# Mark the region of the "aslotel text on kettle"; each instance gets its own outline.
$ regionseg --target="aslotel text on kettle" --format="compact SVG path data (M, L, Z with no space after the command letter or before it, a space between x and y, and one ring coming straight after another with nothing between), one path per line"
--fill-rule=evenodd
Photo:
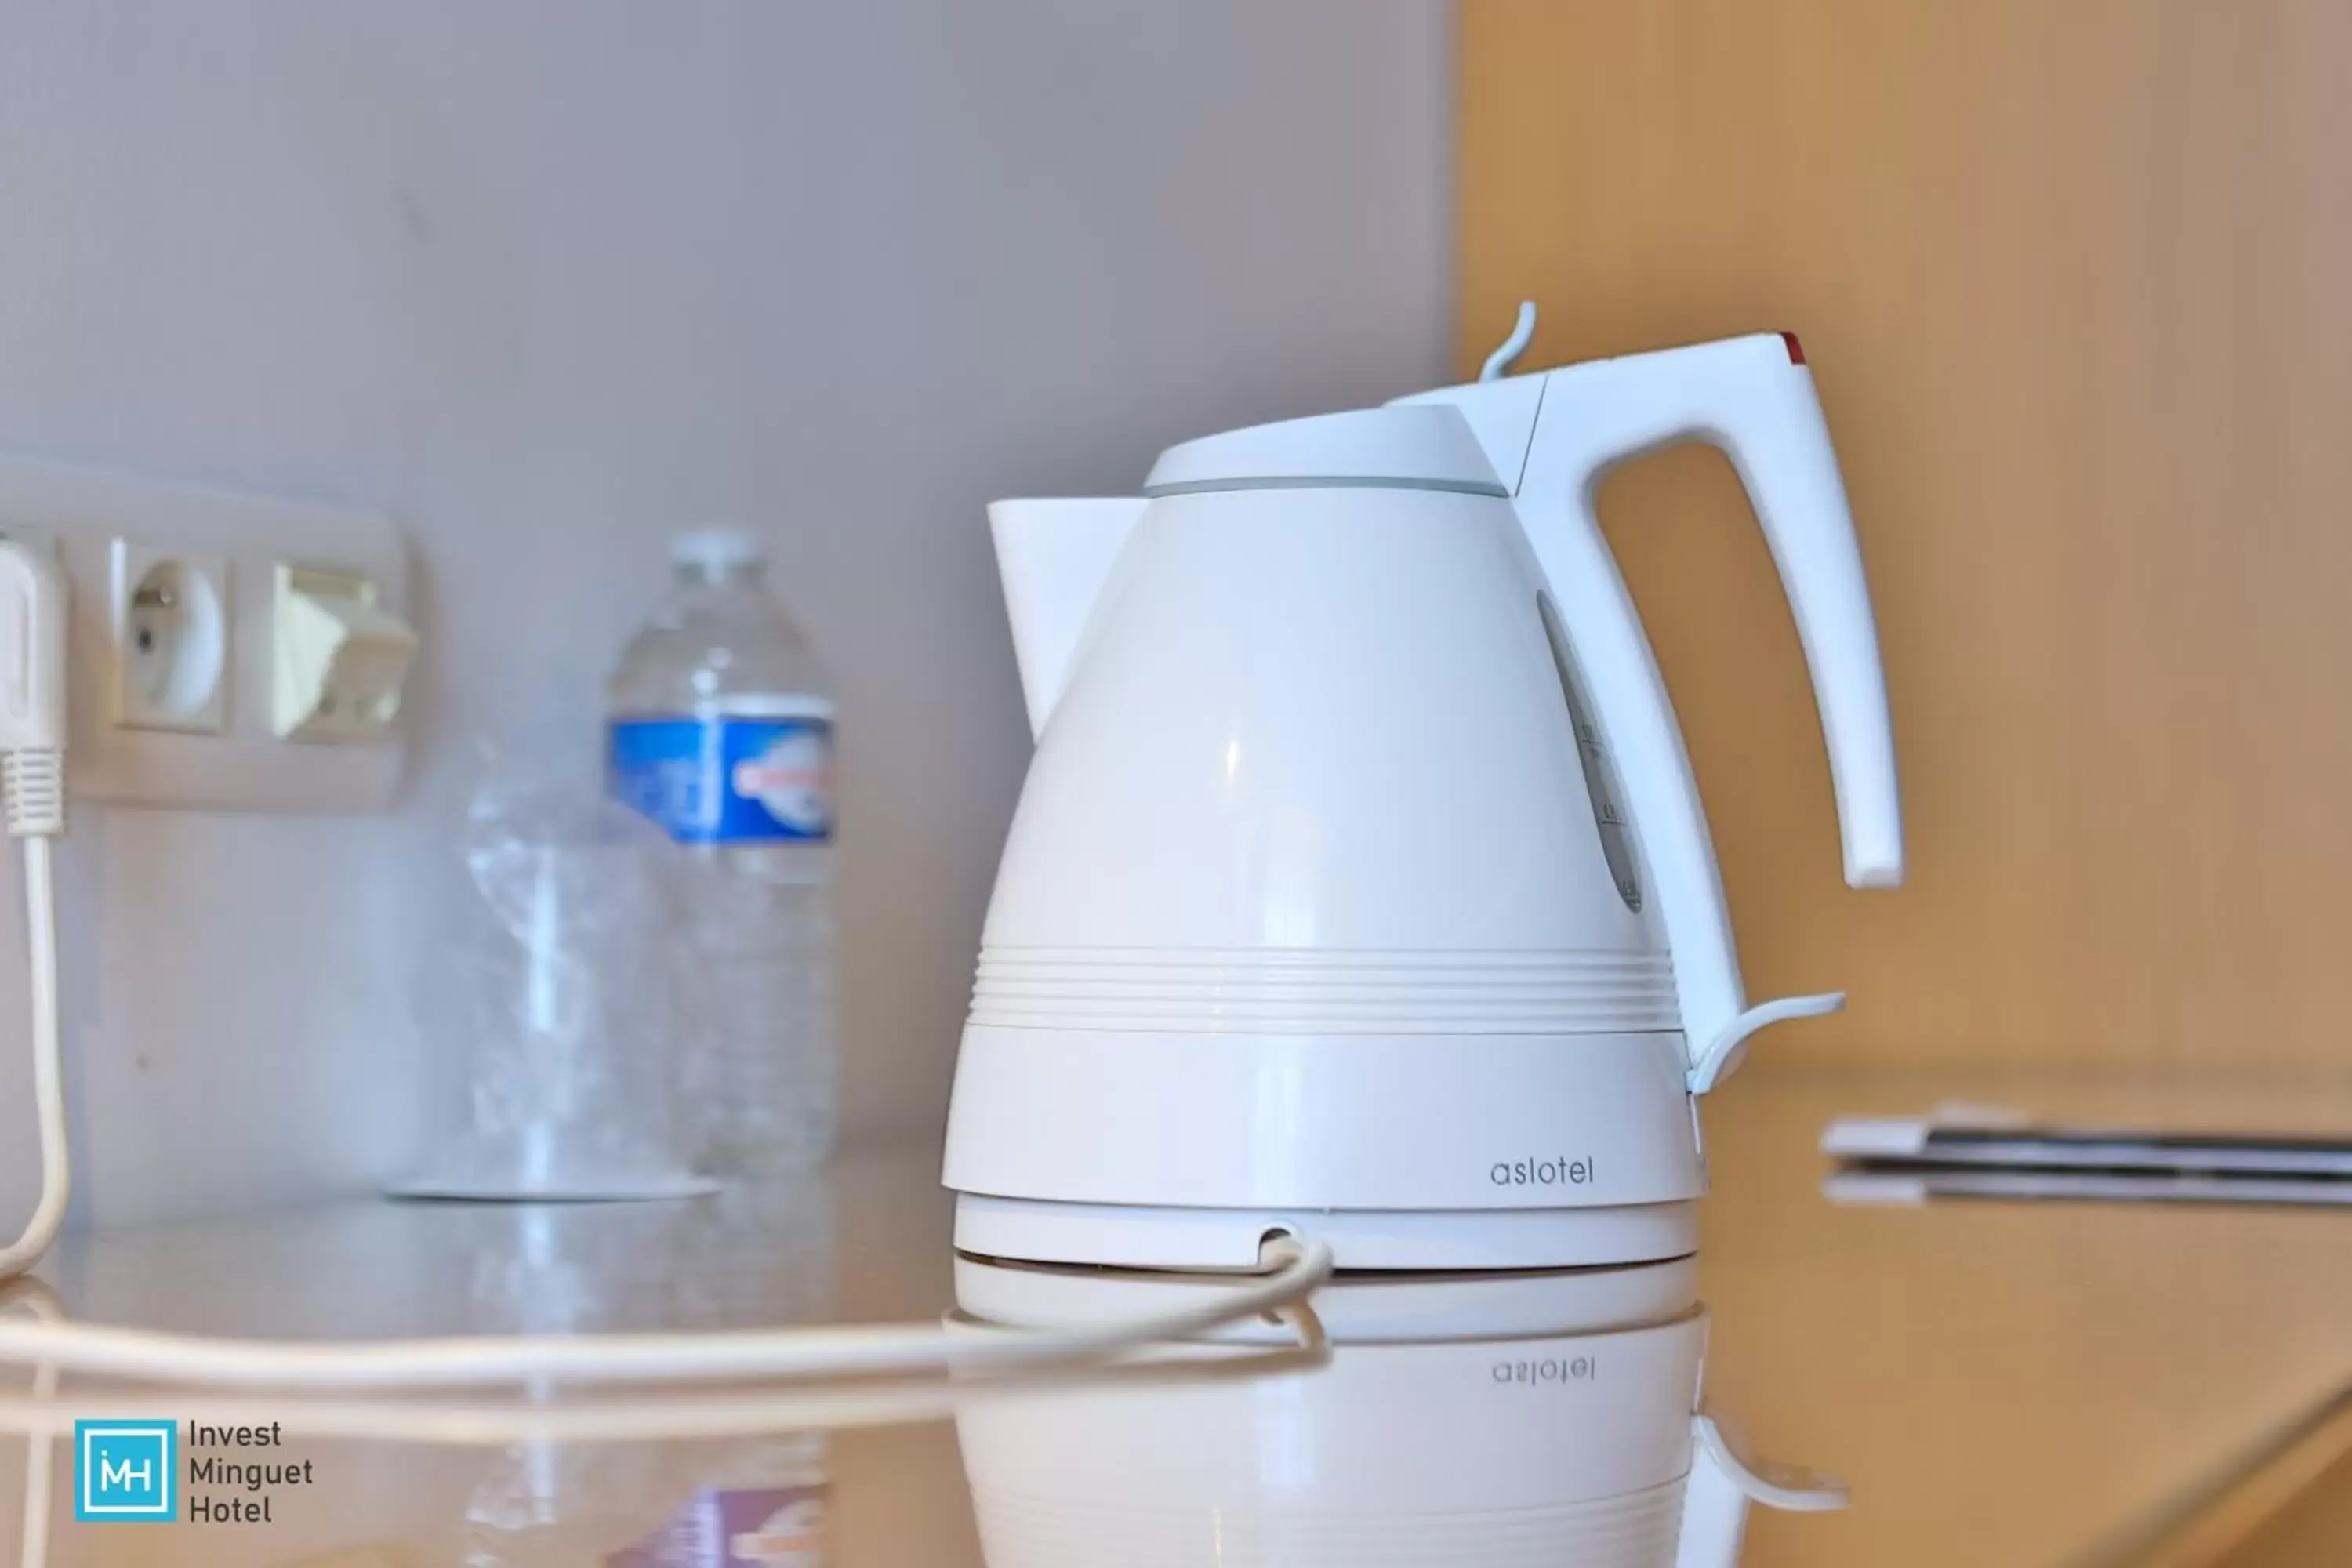
M1570 1160L1567 1155L1549 1158L1496 1162L1490 1167L1489 1179L1496 1186L1528 1186L1588 1185L1593 1181L1593 1163L1590 1158Z

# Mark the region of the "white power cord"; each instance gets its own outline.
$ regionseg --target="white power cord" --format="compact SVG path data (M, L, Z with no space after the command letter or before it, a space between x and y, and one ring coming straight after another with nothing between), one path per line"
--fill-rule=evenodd
M41 1168L40 1194L34 1212L17 1240L0 1250L0 1281L14 1278L33 1268L52 1244L62 1225L69 1200L71 1181L59 1039L51 847L47 837L27 837L23 843L32 1005L34 1094Z
M1019 1377L866 1381L586 1394L551 1402L491 1394L476 1399L427 1399L380 1394L190 1394L173 1402L175 1419L222 1426L278 1425L289 1437L503 1447L520 1444L597 1444L740 1437L786 1432L836 1431L945 1418L1003 1399L1031 1400L1043 1392L1103 1393L1178 1385L1189 1390L1313 1369L1329 1351L1328 1342L1311 1312L1294 1308L1302 1342L1293 1346L1198 1345L1107 1365L1024 1372ZM70 1436L77 1421L147 1419L156 1409L152 1392L87 1394L61 1403L39 1388L30 1396L0 1394L0 1436Z
M17 1240L0 1250L0 1284L29 1270L48 1249L63 1223L71 1189L59 1037L55 908L50 839L64 828L65 674L67 607L65 581L53 556L15 540L0 540L0 786L5 786L7 832L24 845L36 1105L42 1184L35 1211Z
M1277 1236L1262 1251L1275 1270L1187 1310L1069 1330L983 1337L951 1336L934 1324L565 1336L507 1336L320 1343L315 1341L251 1341L71 1323L0 1322L0 1361L38 1363L60 1369L160 1383L238 1388L435 1391L534 1384L665 1384L1016 1370L1100 1361L1265 1313L1297 1308L1331 1272L1328 1246Z
M670 1384L1016 1370L1102 1361L1263 1314L1287 1310L1309 1346L1318 1338L1306 1302L1334 1268L1328 1244L1277 1234L1261 1247L1261 1276L1187 1310L1066 1331L952 1337L937 1324L625 1335L486 1337L342 1343L229 1339L62 1322L0 1321L0 1360L166 1384L250 1388L433 1391L541 1384ZM17 541L0 538L0 772L8 832L24 842L34 1026L34 1078L42 1166L40 1200L22 1236L0 1253L0 1285L30 1270L52 1245L63 1220L71 1184L60 1061L55 906L49 840L64 830L66 586L54 560Z

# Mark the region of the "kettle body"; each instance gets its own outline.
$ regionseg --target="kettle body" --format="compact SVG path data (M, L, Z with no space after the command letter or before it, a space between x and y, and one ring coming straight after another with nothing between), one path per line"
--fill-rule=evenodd
M1557 373L1189 442L1164 454L1139 500L1001 502L991 512L1037 747L1001 863L959 1062L944 1175L960 1194L958 1244L990 1257L1147 1266L1247 1267L1267 1228L1312 1228L1352 1268L1494 1268L1618 1263L1688 1253L1705 1177L1692 1095L1713 1084L1761 1023L1836 1004L1833 996L1747 1006L1730 951L1729 922L1671 711L1590 509L1603 456L1641 450L1640 432L1596 442ZM1815 516L1826 498L1851 573L1811 599L1837 611L1812 664L1867 657L1845 730L1870 753L1843 768L1892 842L1863 847L1864 882L1899 871L1899 829L1874 636L1824 426L1811 453L1780 510ZM1768 409L1812 387L1775 335L1717 355L1717 383L1767 371Z

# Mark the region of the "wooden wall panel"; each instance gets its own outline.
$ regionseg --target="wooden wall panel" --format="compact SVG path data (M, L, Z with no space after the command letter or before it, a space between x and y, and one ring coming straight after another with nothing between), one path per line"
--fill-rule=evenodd
M1801 331L1838 437L1881 620L1911 828L1912 883L1899 894L1847 894L1838 878L1829 783L1798 648L1764 550L1720 457L1687 449L1620 473L1602 507L1678 704L1708 804L1754 994L1848 986L1849 1014L1772 1037L1773 1059L1842 1064L1986 1060L2308 1070L2352 1064L2352 5L2231 0L1465 0L1460 58L1460 363L1473 368L1527 295L1544 307L1528 366L1757 329Z

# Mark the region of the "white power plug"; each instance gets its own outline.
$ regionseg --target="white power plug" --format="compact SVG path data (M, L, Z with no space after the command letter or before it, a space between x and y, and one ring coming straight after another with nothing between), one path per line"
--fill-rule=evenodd
M0 539L0 751L61 751L65 745L67 587L65 576L53 553L35 543L16 539Z

